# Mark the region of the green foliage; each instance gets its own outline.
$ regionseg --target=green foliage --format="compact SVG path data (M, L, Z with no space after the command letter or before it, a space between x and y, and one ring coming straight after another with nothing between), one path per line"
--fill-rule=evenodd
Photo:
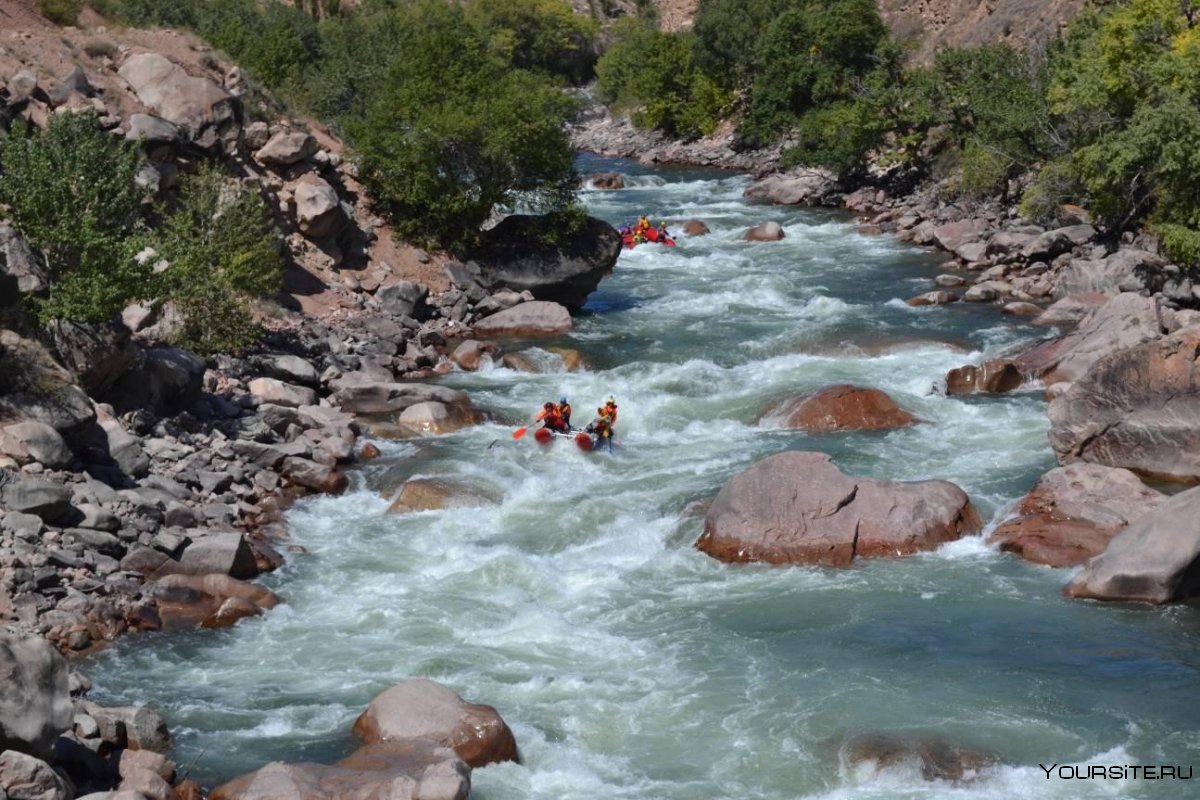
M93 115L55 115L46 133L22 135L15 130L0 150L0 204L7 207L6 214L32 245L44 252L50 270L51 290L39 309L43 319L58 317L89 321L105 321L121 310L125 303L145 290L145 271L132 259L142 233L141 193L134 180L143 162L138 148L101 131Z
M1196 242L1200 234L1200 112L1200 31L1196 28L1198 8L1186 0L1133 0L1084 16L1075 23L1054 58L1048 96L1071 152L1058 168L1078 186L1077 200L1086 198L1101 221L1117 231L1146 222L1159 231L1167 254L1185 264L1196 264Z
M841 103L852 97L860 80L878 65L876 50L886 39L887 31L873 0L797 0L793 7L783 12L769 23L756 47L755 56L758 69L753 82L746 132L766 142L795 123L810 109Z
M594 41L600 29L594 19L576 14L566 0L470 0L467 8L470 15L478 19L485 29L491 31L493 45L509 50L511 63L520 70L543 71L560 76L576 84L582 83L591 77L595 62Z
M669 134L692 138L711 133L730 107L730 95L711 77L695 67L691 36L666 34L638 20L629 20L618 26L618 40L604 55L596 66L598 94L602 100L636 110L633 119L638 126L663 130Z
M83 0L37 0L38 11L49 20L57 24L66 26L75 24L83 6Z
M157 251L170 266L158 276L158 296L175 302L185 319L179 342L201 354L239 350L254 341L258 335L249 304L252 299L273 297L281 286L282 264L279 239L261 196L240 186L228 184L219 169L208 166L184 182L180 203L174 211L166 215L154 241Z
M346 122L362 178L403 235L450 246L467 246L477 237L479 229L496 208L524 204L540 210L561 208L569 203L574 183L573 154L564 125L576 112L576 104L546 77L511 67L507 53L492 49L489 34L459 7L436 0L421 0L394 10L400 40L383 85L373 98L363 119Z
M707 73L717 78L726 89L744 89L752 84L760 66L757 60L758 43L772 21L785 11L800 6L800 0L701 0L697 9L693 28L697 65Z

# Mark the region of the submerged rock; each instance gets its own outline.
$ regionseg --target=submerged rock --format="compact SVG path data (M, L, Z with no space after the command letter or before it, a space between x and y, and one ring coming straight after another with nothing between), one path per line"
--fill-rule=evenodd
M979 778L983 770L997 762L990 754L954 745L941 740L925 736L910 736L894 734L874 733L855 737L847 741L841 749L840 756L845 769L860 778L874 778L881 773L892 772L918 773L924 781L968 782Z
M814 394L783 401L765 415L764 419L779 418L785 427L799 428L812 432L825 432L841 430L880 430L904 427L914 424L918 421L914 415L902 409L885 393L877 389L842 384L824 388Z

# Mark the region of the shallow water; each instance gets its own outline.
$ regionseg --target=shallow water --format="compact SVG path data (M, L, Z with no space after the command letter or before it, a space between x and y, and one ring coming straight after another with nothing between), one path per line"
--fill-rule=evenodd
M224 631L130 638L87 664L100 703L143 702L163 711L178 742L174 756L194 777L212 785L273 760L334 760L354 749L348 726L373 695L406 677L429 677L499 709L516 733L524 761L474 771L472 796L489 800L588 798L1186 798L1196 782L1048 779L1037 764L1191 764L1200 761L1200 618L1194 608L1151 608L1066 601L1059 591L1070 575L999 554L975 536L914 558L862 562L848 570L720 565L691 547L702 526L702 506L732 474L767 455L796 448L826 451L845 472L897 479L944 478L961 485L992 523L1052 464L1040 391L989 399L947 398L931 391L948 370L1041 334L989 307L909 308L899 300L927 290L942 258L883 237L859 236L851 219L837 213L750 205L741 198L745 177L585 159L584 172L615 168L630 177L624 191L584 193L591 212L617 224L638 214L707 221L713 235L625 252L568 335L536 346L580 350L591 370L529 376L497 367L446 379L490 410L519 424L544 400L569 395L579 423L610 392L620 403L617 452L593 455L511 439L512 426L493 424L419 443L381 443L386 456L355 473L355 490L342 497L307 500L291 512L293 538L308 550L266 581L289 601L267 617ZM816 436L762 426L755 421L772 402L839 381L878 386L925 422L902 431ZM838 756L847 738L879 731L933 736L993 753L1000 763L970 784L928 783L912 769L852 770ZM496 507L386 516L384 493L414 474L460 476L504 498ZM785 226L785 241L752 245L738 239L743 229L767 218Z

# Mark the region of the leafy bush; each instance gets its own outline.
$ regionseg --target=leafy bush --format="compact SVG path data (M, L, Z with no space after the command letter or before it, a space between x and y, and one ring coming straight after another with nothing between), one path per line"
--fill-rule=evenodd
M30 243L44 253L50 272L50 296L39 301L42 319L58 317L87 321L105 321L121 310L128 300L146 291L146 271L133 260L143 232L141 208L142 194L134 180L143 162L139 149L100 130L94 115L54 115L48 130L40 134L28 130L24 136L14 129L0 151L0 204L7 206L7 215Z
M717 78L726 89L744 89L752 84L761 67L757 58L759 41L772 21L785 11L800 5L801 0L703 0L698 6L693 27L697 65L708 74Z
M252 299L273 297L280 289L282 270L281 244L267 209L260 195L243 187L229 184L217 167L207 167L185 180L178 208L166 215L154 241L157 251L170 266L158 276L158 296L174 301L183 314L182 344L201 353L236 351L253 342L259 335L249 306Z
M77 21L83 6L83 0L37 0L38 11L49 20L60 25L74 25Z

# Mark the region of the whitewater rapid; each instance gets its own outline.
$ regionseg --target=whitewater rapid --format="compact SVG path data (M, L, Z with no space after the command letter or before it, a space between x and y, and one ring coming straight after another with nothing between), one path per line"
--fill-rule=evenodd
M494 365L445 379L502 420L432 440L380 443L385 456L355 472L350 493L304 501L288 514L297 554L266 582L288 601L266 617L226 630L130 638L85 665L102 703L143 702L163 712L177 740L175 760L210 785L276 760L334 761L354 749L349 725L374 694L408 677L428 677L499 710L516 734L524 761L475 770L472 795L485 800L807 798L1165 798L1194 796L1183 782L1048 779L1038 764L1185 764L1199 760L1200 625L1193 609L1096 605L1060 597L1069 573L1020 562L971 537L928 554L836 570L719 564L694 549L706 503L732 474L767 455L791 449L824 450L844 472L894 479L946 478L963 487L991 524L1053 464L1039 388L997 398L947 398L937 390L946 370L1036 338L1043 333L988 307L909 308L901 300L927 290L943 259L885 237L864 237L844 214L746 204L744 177L590 159L582 168L626 172L628 189L583 194L590 211L616 224L639 215L706 221L713 234L626 252L564 338L518 345L540 363L557 364L553 346L579 350L590 368L530 375ZM844 382L879 387L924 422L898 431L814 436L758 423L762 411L781 398ZM847 740L875 731L930 736L994 754L999 763L970 784L928 783L914 769L855 769L841 757ZM578 421L611 393L620 403L619 448L611 456L512 440L513 427L561 393L572 399ZM499 500L494 506L388 516L388 499L404 478L453 475ZM788 238L776 243L746 244L739 233L768 218L782 223Z

